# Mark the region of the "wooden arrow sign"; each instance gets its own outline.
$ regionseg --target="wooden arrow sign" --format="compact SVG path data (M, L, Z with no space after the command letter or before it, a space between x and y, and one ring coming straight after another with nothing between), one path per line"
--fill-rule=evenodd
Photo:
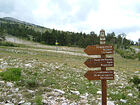
M112 45L90 45L92 46L87 46L87 48L83 51L89 55L95 55L108 54L113 54L114 53L114 49Z
M114 67L114 59L112 58L92 58L94 59L89 59L85 62L84 63L87 67L91 68L98 67Z
M104 71L98 70L94 71L88 71L84 76L89 80L114 80L114 72L115 71L111 70Z

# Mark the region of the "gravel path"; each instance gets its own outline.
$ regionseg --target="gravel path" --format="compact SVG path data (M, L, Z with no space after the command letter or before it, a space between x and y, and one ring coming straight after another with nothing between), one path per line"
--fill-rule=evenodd
M21 39L18 38L13 36L6 36L6 39L7 41L19 44L23 44L29 46L34 47L36 48L30 48L30 50L39 51L41 51L54 52L59 53L66 54L80 56L84 56L88 57L89 55L82 53L77 53L75 52L80 50L77 48L71 48L59 46L60 47L52 46L44 45L37 43ZM91 56L89 57L98 57L95 55ZM81 52L83 52L83 49L80 49ZM26 48L20 48L23 49L28 49ZM45 48L47 49L44 49Z

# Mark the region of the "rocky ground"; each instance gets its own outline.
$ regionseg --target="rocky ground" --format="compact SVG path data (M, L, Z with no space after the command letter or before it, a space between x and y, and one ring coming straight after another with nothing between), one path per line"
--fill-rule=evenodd
M76 50L72 50L68 48L60 47L58 51L56 51L55 47L51 48L45 49L41 47L36 48L34 47L12 47L0 47L0 72L3 72L7 70L7 68L21 68L22 70L21 75L21 79L18 81L9 81L3 80L0 76L0 105L101 105L101 81L89 81L83 76L89 69L83 64L88 57L84 54L81 49L76 48ZM126 60L117 55L116 53L114 57L115 61L115 67L109 70L115 70L115 80L111 80L107 81L108 89L107 94L108 92L107 100L108 98L108 105L140 105L139 91L130 80L135 76L140 77L140 62L137 60Z

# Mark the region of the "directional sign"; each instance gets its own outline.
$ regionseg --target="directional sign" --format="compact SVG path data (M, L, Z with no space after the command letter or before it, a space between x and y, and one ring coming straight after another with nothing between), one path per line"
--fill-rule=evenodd
M95 70L97 71L88 71L84 76L89 80L114 80L114 71L112 70L108 70L104 71L100 70Z
M108 54L113 54L114 49L112 45L94 45L90 46L86 46L88 47L83 51L89 55L95 55Z
M114 67L114 59L112 58L92 58L94 59L89 59L84 63L87 67L91 68L98 67Z

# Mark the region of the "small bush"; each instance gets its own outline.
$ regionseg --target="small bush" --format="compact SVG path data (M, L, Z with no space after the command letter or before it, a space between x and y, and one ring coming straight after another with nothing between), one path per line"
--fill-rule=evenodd
M134 76L133 79L130 80L130 82L133 82L137 89L140 91L140 78L138 76Z
M39 84L38 80L37 79L37 75L39 74L35 73L33 75L32 73L29 77L28 79L28 77L24 77L19 80L21 81L17 81L16 84L16 85L21 86L26 86L28 88L34 88L38 86Z
M21 68L10 68L5 71L0 73L0 77L1 76L3 80L10 81L16 81L20 80L21 74Z
M15 47L19 47L19 45L14 43L2 41L0 41L0 46L6 46Z
M24 80L25 85L30 88L33 88L38 86L37 80L34 78L30 79Z
M140 78L137 77L139 76L134 76L133 79L129 80L132 82L136 85L140 84Z

